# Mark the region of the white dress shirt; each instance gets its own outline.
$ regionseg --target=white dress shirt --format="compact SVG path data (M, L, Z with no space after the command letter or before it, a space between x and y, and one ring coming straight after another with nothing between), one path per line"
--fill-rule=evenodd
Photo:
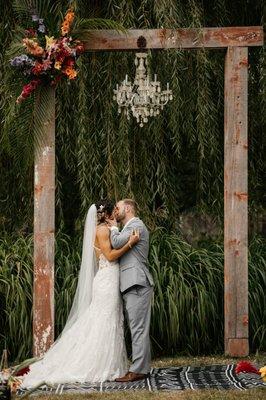
M133 217L127 221L122 230L124 230L129 223L137 217ZM112 230L116 229L120 229L116 226L112 226L110 229Z

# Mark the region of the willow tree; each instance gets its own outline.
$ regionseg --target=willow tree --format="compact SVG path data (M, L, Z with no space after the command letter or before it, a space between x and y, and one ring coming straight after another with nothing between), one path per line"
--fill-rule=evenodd
M57 121L56 126L56 208L57 228L72 234L79 229L88 205L100 196L119 197L134 196L151 228L157 226L174 227L180 213L190 210L198 210L216 215L222 220L223 196L223 68L224 53L204 50L195 52L164 50L149 53L150 72L157 72L163 86L169 81L174 93L174 99L159 117L154 119L144 128L139 128L134 121L118 117L117 108L112 99L114 86L123 79L127 72L131 77L134 73L134 54L130 52L116 53L90 53L80 59L80 78L71 85L63 85L57 89L56 100ZM208 1L140 1L112 0L101 3L78 0L76 4L78 14L84 18L94 17L109 18L121 23L125 28L188 27L242 25L259 25L262 12L262 2L258 0L250 4L243 0L232 3L226 0L218 0L213 8ZM32 158L35 134L31 128L33 98L22 104L19 113L13 101L18 94L18 85L6 75L9 68L5 63L0 72L8 78L1 88L2 147L1 145L3 228L30 232L33 202L32 191ZM262 194L265 171L263 161L263 106L262 51L258 49L249 49L249 138L250 142L249 165L249 178L251 215L255 215L262 207ZM10 1L3 4L5 17L2 24L1 37L2 56L10 45L19 16ZM56 16L67 5L67 1L53 2ZM45 7L49 8L49 2L44 2Z

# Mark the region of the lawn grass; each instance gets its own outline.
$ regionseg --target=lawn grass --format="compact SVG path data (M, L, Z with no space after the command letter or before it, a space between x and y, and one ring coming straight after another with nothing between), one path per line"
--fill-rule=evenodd
M43 400L49 399L58 400L83 400L87 399L92 400L170 400L174 399L187 400L208 400L212 399L217 400L243 400L241 399L250 400L265 400L266 390L262 388L260 389L251 389L246 391L234 390L224 390L220 391L216 390L201 390L195 391L189 390L177 392L154 392L140 391L136 392L132 391L123 392L80 394L59 395L47 396L45 395L37 397Z
M187 356L167 357L160 359L154 359L152 362L152 367L158 368L180 366L197 366L204 365L225 364L223 365L230 364L235 364L241 360L238 358L227 357L223 355L210 355L208 356ZM253 354L247 357L243 358L244 359L254 363L259 366L266 365L266 353L259 353L257 354Z

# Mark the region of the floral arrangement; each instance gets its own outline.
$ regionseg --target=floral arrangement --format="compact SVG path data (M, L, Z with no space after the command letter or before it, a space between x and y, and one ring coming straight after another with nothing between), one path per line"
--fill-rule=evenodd
M23 38L23 46L25 49L25 53L10 60L11 65L21 71L25 77L29 79L29 83L24 85L21 93L15 102L20 103L28 97L40 84L49 84L54 87L63 77L69 80L75 79L77 75L76 62L77 58L84 50L82 42L78 40L73 40L69 35L75 16L73 9L69 8L61 25L61 35L58 39L53 36L49 36L43 19L39 18L36 14L32 15L32 23L33 27L26 29L25 34L25 38Z
M266 383L266 366L263 367L258 370L253 364L248 361L240 361L236 366L235 371L237 374L242 373L254 373L260 375L264 383L265 381Z
M0 398L8 400L11 396L11 393L16 393L21 384L23 380L23 376L29 372L29 366L38 360L38 358L33 358L25 360L20 364L12 367L8 367L7 354L6 348L3 352L2 357L0 363Z
M0 381L2 388L2 392L9 393L7 392L15 393L20 386L23 380L22 376L27 373L26 368L24 373L24 371L19 372L19 374L14 373L14 369L9 368L1 370L0 373Z

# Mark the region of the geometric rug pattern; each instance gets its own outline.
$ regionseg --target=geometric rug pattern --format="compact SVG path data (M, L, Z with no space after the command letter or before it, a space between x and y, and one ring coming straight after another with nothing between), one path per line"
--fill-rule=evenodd
M32 393L31 396L43 394L88 393L97 392L107 392L135 390L160 391L192 390L207 389L234 389L245 390L257 387L266 387L266 383L263 382L259 375L242 373L238 374L234 373L235 367L234 363L227 365L193 366L174 367L168 368L153 368L150 373L149 377L140 381L126 383L108 382L99 383L91 384L93 383L60 384L53 386L44 385ZM26 394L27 390L20 389L16 395Z

